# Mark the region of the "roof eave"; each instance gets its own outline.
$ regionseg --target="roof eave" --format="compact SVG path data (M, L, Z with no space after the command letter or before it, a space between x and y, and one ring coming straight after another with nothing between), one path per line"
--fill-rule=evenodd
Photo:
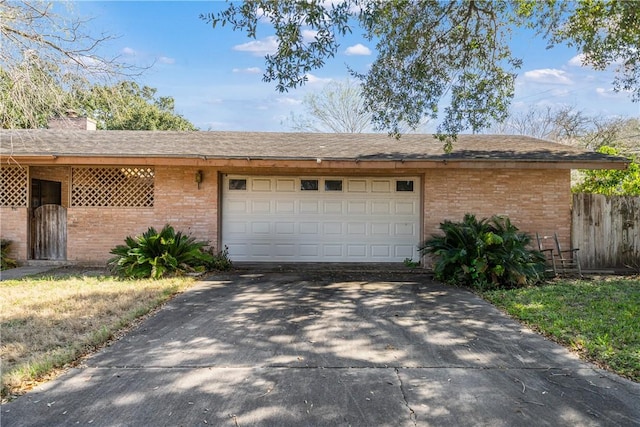
M171 164L207 166L223 166L227 167L238 166L244 167L251 166L277 166L274 162L282 163L284 168L288 164L303 165L310 168L347 167L351 164L360 168L428 169L439 168L490 168L563 169L613 169L622 170L628 168L630 160L618 157L603 159L567 159L485 158L452 159L434 158L371 158L367 157L349 158L330 157L326 158L260 156L256 157L242 156L209 156L198 154L168 155L129 155L101 154L97 155L75 154L50 154L18 154L8 155L0 154L0 163L53 164L91 165L102 164L135 164L156 165Z

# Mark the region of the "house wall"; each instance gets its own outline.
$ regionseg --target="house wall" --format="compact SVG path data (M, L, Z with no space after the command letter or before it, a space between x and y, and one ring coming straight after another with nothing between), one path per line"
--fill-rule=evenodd
M168 223L177 230L191 235L197 239L209 241L213 245L217 245L218 235L218 179L216 170L211 168L155 167L154 206L150 208L96 207L71 207L68 211L68 260L81 263L103 265L111 256L109 252L111 248L124 243L125 237L139 235L151 226L158 230ZM204 177L199 190L195 178L195 172L202 169Z
M423 230L425 239L434 234L439 234L439 225L443 220L460 221L466 213L475 214L478 219L497 215L507 215L512 223L522 231L535 235L536 231L542 235L557 233L565 247L569 247L571 226L571 211L570 170L560 169L528 170L506 169L453 169L451 170L431 170L426 172L424 178L424 217Z
M25 207L0 207L0 234L1 238L11 241L11 245L9 255L12 258L21 261L28 259L27 253L28 249L28 236L27 232L28 222L28 209Z
M438 169L424 171L423 175L423 238L439 232L438 226L445 219L460 221L465 213L472 213L481 218L497 214L506 215L523 231L548 235L557 232L567 248L570 243L571 215L570 170L561 169L519 170L515 169ZM87 264L103 265L110 256L110 249L124 242L125 236L142 234L150 225L159 229L169 222L176 229L217 246L219 238L218 202L219 194L218 169L203 167L173 167L159 166L155 168L154 206L149 208L103 207L68 207L68 243L67 256L69 261ZM2 237L13 241L12 255L21 260L27 259L27 208L2 207L0 211ZM37 166L32 169L32 178L68 180L69 175L65 167L51 168ZM203 170L204 179L199 189L194 177L198 170ZM69 197L65 194L62 202L67 204Z

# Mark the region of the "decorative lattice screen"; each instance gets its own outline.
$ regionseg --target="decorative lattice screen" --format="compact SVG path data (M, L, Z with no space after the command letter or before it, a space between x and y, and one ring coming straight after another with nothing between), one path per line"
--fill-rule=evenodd
M27 169L19 166L4 166L0 168L0 206L6 206L27 207L27 192L28 188L27 183Z
M121 168L111 167L95 167L91 168L72 168L72 179L71 206L78 207L152 207L154 203L154 169L147 167L125 167Z

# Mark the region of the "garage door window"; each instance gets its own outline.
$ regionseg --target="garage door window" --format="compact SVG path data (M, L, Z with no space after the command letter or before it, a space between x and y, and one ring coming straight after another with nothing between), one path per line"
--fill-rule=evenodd
M232 190L246 190L246 179L230 179L229 182L229 189Z
M342 180L325 180L325 191L342 191Z
M413 192L414 190L414 186L412 185L415 183L411 180L397 180L396 183L396 191L399 192Z
M310 179L306 180L304 179L302 180L301 181L301 190L306 191L318 191L319 187L318 186L318 180L316 179Z

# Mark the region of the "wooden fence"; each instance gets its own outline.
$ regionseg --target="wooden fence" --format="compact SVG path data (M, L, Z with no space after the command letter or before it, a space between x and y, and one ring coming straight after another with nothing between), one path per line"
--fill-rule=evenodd
M640 269L640 197L635 196L607 196L595 194L578 193L573 195L572 224L572 247L579 248L578 255L583 269L600 269L629 267L635 269Z

